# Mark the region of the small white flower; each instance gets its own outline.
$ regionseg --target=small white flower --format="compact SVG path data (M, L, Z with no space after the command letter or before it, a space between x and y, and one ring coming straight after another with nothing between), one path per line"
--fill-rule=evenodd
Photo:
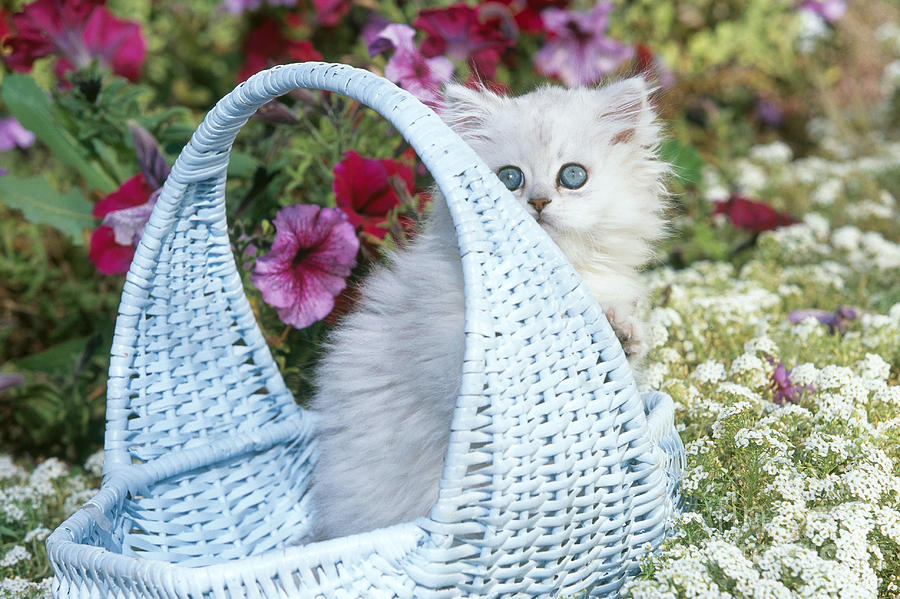
M708 360L697 366L690 376L700 383L715 383L726 380L727 374L725 366L720 362L713 360Z
M32 556L23 546L16 545L8 551L0 561L0 567L11 567L22 561L30 560Z
M776 141L771 143L756 145L750 148L749 152L750 158L759 162L774 164L785 164L791 161L793 157L793 153L790 147L782 141Z
M42 541L48 537L52 531L47 528L42 526L38 526L38 527L28 532L24 538L24 542L28 543L35 539Z

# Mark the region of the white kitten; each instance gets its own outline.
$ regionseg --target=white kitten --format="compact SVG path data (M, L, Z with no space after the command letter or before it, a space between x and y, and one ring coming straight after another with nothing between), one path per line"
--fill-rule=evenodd
M438 197L423 231L409 248L393 254L391 267L377 269L364 282L358 307L334 332L317 372L318 391L310 405L321 417L320 432L321 454L312 486L318 540L362 532L426 515L436 499L461 373L464 349L464 313L463 282L456 236L445 202ZM669 168L656 155L661 130L649 104L647 84L638 77L597 89L542 88L515 99L455 85L447 87L442 116L487 163L562 249L605 311L634 364L644 351L640 324L634 314L637 301L645 294L635 270L652 256L652 244L664 234L665 177Z

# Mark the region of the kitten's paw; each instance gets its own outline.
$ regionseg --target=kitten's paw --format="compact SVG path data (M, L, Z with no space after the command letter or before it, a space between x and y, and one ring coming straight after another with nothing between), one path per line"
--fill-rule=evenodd
M647 344L645 341L644 328L642 323L629 312L621 310L617 311L615 307L608 307L604 311L629 360L641 358L648 350Z

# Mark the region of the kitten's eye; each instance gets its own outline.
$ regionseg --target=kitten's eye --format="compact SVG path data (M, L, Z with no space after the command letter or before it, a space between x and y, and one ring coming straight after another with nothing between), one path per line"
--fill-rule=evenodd
M514 166L505 166L500 169L497 174L501 182L511 191L518 189L524 184L524 176L521 170Z
M560 170L558 176L558 182L565 187L572 189L577 189L583 186L587 180L587 172L581 165L570 163L563 166Z

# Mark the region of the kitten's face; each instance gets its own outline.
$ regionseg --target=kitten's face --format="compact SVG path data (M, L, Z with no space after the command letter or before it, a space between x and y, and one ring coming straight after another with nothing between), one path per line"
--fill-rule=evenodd
M647 243L656 240L662 233L661 211L663 207L661 179L667 168L656 159L655 148L658 143L659 129L646 98L646 87L642 80L630 79L606 88L569 90L554 87L544 88L514 99L454 86L448 89L442 115L482 158L527 210L558 243L567 239L576 238L610 249L627 241L644 243L632 252L646 259Z

